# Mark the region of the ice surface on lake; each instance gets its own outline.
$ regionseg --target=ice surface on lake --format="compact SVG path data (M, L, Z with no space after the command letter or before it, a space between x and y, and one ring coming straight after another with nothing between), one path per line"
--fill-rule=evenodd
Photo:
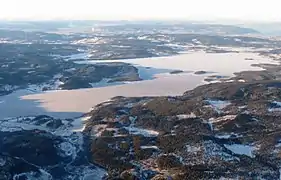
M0 103L0 107L1 111L0 116L5 117L32 115L36 115L48 113L64 117L68 117L73 113L80 113L80 115L87 112L90 108L111 98L117 96L139 97L140 96L174 96L181 95L186 91L194 88L199 85L205 84L204 80L205 76L194 76L193 73L170 74L166 71L182 70L186 72L193 72L202 70L206 71L217 72L213 75L232 76L234 72L249 70L262 70L258 67L252 67L251 64L264 63L275 63L268 58L259 56L253 53L219 53L221 54L198 52L183 54L176 56L150 58L136 59L111 60L91 61L81 61L78 63L117 62L126 62L137 66L140 70L140 76L148 80L119 85L115 85L103 87L99 87L99 83L95 88L89 89L85 89L45 92L41 94L37 94L27 91L20 93L16 92L10 96L0 97L0 101L4 101L4 103ZM253 61L246 61L245 58L253 58ZM7 107L13 107L13 110Z
M241 53L213 53L195 52L192 53L187 53L174 56L160 57L144 58L130 59L108 60L79 61L77 63L83 64L86 63L114 62L121 62L130 63L137 66L154 68L157 69L180 70L187 71L193 71L193 72L202 70L210 72L217 72L219 75L232 76L234 72L246 71L251 70L261 70L262 68L250 66L253 64L264 63L274 64L278 63L265 57L258 56L257 54L251 53L239 52ZM253 58L253 61L246 61L245 58Z

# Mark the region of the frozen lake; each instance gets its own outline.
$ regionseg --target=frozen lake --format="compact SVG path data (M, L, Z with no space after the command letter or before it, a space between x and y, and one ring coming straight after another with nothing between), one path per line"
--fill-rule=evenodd
M248 70L260 70L260 68L255 67L251 66L252 64L267 63L277 63L265 57L258 56L257 54L248 52L232 53L213 53L195 52L193 53L188 53L175 56L160 57L148 58L130 59L112 60L105 60L83 61L77 61L77 63L89 64L94 63L119 62L123 62L132 64L136 66L145 67L149 67L157 69L175 70L192 71L198 71L202 70L206 71L217 72L218 74L231 76L234 72L238 72ZM254 59L251 61L245 60L247 58Z
M118 96L136 97L143 96L156 96L181 95L186 91L194 88L205 83L203 79L210 75L233 76L233 73L248 70L261 70L261 68L251 66L252 64L265 63L277 63L267 58L261 57L254 53L223 53L219 54L199 52L193 52L195 53L183 54L176 56L137 59L121 60L114 60L114 62L122 62L131 63L138 67L140 71L140 76L147 80L137 82L101 87L97 87L89 89L84 89L65 91L55 91L37 94L26 94L17 92L7 96L0 97L0 107L1 111L0 118L30 115L44 114L51 115L56 117L65 118L77 117L79 115L89 111L91 107L108 100L113 97ZM195 75L194 72L196 71L209 71L213 74ZM187 72L179 74L170 74L170 72L176 70L181 70ZM113 61L87 61L87 63L112 62ZM85 63L83 60L77 63ZM250 58L255 60L244 60Z

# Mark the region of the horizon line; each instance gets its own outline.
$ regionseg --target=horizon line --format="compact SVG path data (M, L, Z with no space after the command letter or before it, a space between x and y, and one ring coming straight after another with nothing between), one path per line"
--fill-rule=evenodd
M235 18L225 18L207 19L203 19L189 18L191 19L185 18L145 18L127 19L123 18L115 19L98 19L91 18L93 19L83 18L76 18L78 19L72 18L37 18L39 19L31 18L4 18L0 18L0 22L36 22L41 21L39 22L65 21L89 21L110 22L116 22L120 21L135 22L148 21L146 22L152 21L169 22L173 21L180 22L202 22L223 23L272 23L281 23L281 20L246 20Z

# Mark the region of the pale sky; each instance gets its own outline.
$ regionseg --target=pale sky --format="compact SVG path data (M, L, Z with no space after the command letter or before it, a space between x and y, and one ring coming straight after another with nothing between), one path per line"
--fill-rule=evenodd
M111 20L122 19L126 20L141 19L170 19L193 20L204 20L227 19L274 21L281 21L281 0L0 0L1 4L0 19L33 19L84 19Z

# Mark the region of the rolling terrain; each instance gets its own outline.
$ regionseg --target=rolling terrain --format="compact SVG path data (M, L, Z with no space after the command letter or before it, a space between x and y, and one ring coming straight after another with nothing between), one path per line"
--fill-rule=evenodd
M205 179L280 179L281 175L280 137L281 96L280 71L280 49L281 41L276 37L269 37L254 29L237 26L181 22L174 24L168 22L148 23L73 21L71 28L68 22L33 22L11 23L1 22L0 43L0 180L42 180L62 180L77 179L81 180L120 179L160 180Z

